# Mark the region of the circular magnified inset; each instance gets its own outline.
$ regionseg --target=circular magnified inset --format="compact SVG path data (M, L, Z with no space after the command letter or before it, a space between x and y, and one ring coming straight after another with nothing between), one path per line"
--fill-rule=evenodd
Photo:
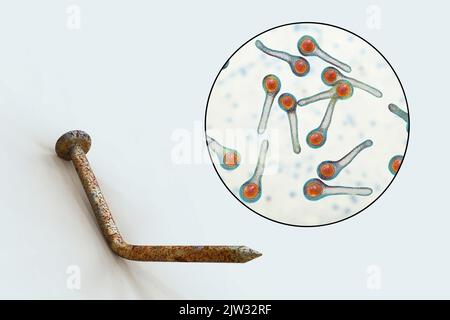
M409 119L407 101L401 84L393 68L380 52L365 40L351 32L334 26L316 23L295 23L274 28L260 34L242 45L228 60L219 73L210 92L205 117L207 144L215 169L228 190L244 205L256 213L273 221L296 226L320 226L344 220L362 211L379 198L388 187L401 167L409 138Z

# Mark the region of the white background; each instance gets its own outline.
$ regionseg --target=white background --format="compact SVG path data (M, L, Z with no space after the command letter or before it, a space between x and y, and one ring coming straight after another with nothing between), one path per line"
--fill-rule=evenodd
M229 1L224 2L140 1L3 1L0 5L0 127L2 150L0 157L0 201L1 223L0 298L405 298L450 298L450 260L448 256L450 213L447 205L449 172L446 167L448 156L448 43L443 37L449 9L445 2L341 1L337 2L259 1ZM192 149L203 148L202 124L207 96L218 70L231 53L252 36L273 26L293 21L321 21L342 26L365 38L381 51L395 68L406 90L412 122L409 147L400 174L383 197L363 213L342 223L320 228L294 228L273 223L250 212L231 196L217 177L209 161L196 161L193 154L191 163L181 164L173 162L174 133L187 132L192 134ZM132 243L171 244L244 244L263 252L263 257L244 265L142 263L126 261L111 254L98 229L73 167L54 155L53 146L59 136L69 129L83 129L93 137L93 147L88 155L122 233ZM76 5L81 11L80 30L67 25L69 5ZM80 269L81 287L77 289L67 285L72 265ZM380 13L378 23L373 23L373 8Z

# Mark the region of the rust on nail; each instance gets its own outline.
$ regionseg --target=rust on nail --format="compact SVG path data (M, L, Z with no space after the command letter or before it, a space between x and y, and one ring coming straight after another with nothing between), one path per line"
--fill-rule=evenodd
M91 145L91 139L87 133L79 130L75 130L66 133L57 140L55 150L58 156L65 160L71 160L77 172L95 215L96 219L104 237L112 251L121 257L129 260L146 261L175 262L207 262L230 263L245 263L260 256L262 254L245 246L171 246L149 245L138 245L128 244L122 237L115 223L110 210L102 193L100 187L87 159L86 154L89 150Z

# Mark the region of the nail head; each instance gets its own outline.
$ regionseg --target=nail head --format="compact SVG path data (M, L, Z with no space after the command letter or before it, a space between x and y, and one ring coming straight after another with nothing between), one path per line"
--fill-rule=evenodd
M83 150L86 154L88 152L91 146L91 139L89 135L85 132L80 130L74 130L66 133L60 137L57 141L55 146L55 150L58 156L63 159L67 160L71 160L70 155L71 150L75 145L79 145Z

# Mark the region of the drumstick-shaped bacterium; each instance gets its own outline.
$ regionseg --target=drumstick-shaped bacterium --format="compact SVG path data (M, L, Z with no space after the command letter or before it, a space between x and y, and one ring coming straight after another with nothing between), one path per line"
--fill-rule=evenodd
M295 96L289 93L284 93L278 97L278 101L280 108L287 113L290 129L292 145L294 153L299 154L301 151L298 134L298 120L296 110L296 105L297 105Z
M391 112L405 121L407 131L409 131L409 118L408 113L403 110L396 105L392 103L391 102L388 106L388 108Z
M368 196L372 194L373 190L367 187L358 187L336 186L330 186L326 184L319 179L314 178L309 180L304 184L303 191L304 196L309 200L315 201L323 198L327 196L336 195L343 195L364 196Z
M330 86L334 85L337 81L341 80L345 80L352 84L352 86L360 89L365 91L378 98L380 98L383 96L381 91L363 82L347 76L343 75L340 71L333 67L326 67L322 72L321 76L323 83Z
M298 105L303 107L307 105L321 100L330 99L338 99L342 100L350 98L353 94L353 86L348 81L344 80L340 80L335 83L332 88L326 91L321 92L312 96L304 98L298 100Z
M330 126L334 110L338 98L331 98L323 118L319 126L309 132L306 138L307 144L312 148L318 148L324 145L327 139L327 135L329 127Z
M347 72L351 72L351 67L335 58L330 55L321 49L314 38L308 35L305 35L299 39L298 44L297 44L299 52L305 56L316 56L329 63Z
M262 177L264 173L266 157L267 155L269 144L268 140L264 140L261 144L260 150L256 167L253 174L250 179L241 185L239 195L243 201L251 203L255 202L259 200L262 194Z
M389 171L394 175L397 173L401 165L403 160L403 156L401 155L396 155L390 159L388 166Z
M335 178L346 166L348 166L361 151L373 145L373 141L369 139L361 143L340 159L336 161L327 160L320 163L317 168L317 173L320 178L324 180L331 180Z
M299 56L295 56L290 54L286 52L276 50L268 48L259 40L256 40L255 44L257 48L268 55L275 57L288 63L292 71L296 76L303 77L309 73L310 67L308 61L304 58Z
M266 94L263 106L260 120L257 131L259 134L263 134L265 132L272 105L276 95L277 95L281 88L281 83L278 77L274 75L270 74L265 76L262 82L263 88Z
M227 170L232 170L236 169L239 165L241 160L240 154L235 150L224 146L219 143L211 137L207 135L206 137L208 146L211 151L217 156L221 167Z

